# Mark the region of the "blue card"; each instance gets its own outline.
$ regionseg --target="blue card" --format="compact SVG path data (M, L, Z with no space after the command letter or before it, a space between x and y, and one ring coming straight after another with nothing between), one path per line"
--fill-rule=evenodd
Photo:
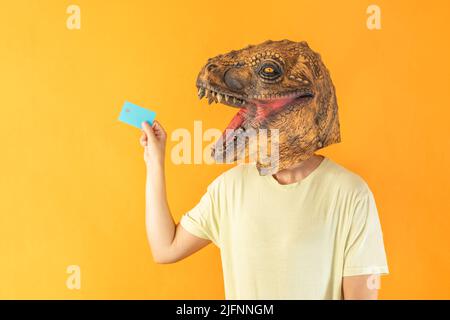
M119 120L123 122L138 128L142 130L141 123L147 121L151 125L152 125L156 115L156 113L152 111L138 106L129 102L125 102L120 113Z

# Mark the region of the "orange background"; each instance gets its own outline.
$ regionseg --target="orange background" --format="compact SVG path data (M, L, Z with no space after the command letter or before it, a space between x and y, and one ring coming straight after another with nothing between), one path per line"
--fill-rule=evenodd
M108 1L80 0L73 2L81 7L81 30L67 30L66 25L68 1L2 1L0 13L0 77L1 103L0 132L2 149L0 160L0 298L114 298L138 299L157 298L224 298L219 252L212 245L182 262L172 265L156 265L152 260L145 233L144 220L144 195L145 169L138 140L140 131L116 121L125 99L156 111L157 117L170 132L178 128L193 130L194 120L203 120L203 128L223 128L236 111L221 105L209 106L196 98L195 79L208 57L269 39L307 40L310 46L321 54L332 75L337 90L343 142L321 151L337 162L358 173L368 182L375 195L383 228L391 275L383 278L380 298L450 298L450 234L449 103L450 65L448 13L450 9L449 1L375 1L381 8L382 30L369 31L366 27L368 1L135 1ZM227 167L214 165L174 165L168 160L167 169L169 199L175 220L197 203L209 182ZM66 267L73 264L81 266L81 290L69 290L66 286ZM169 142L168 152L175 142Z

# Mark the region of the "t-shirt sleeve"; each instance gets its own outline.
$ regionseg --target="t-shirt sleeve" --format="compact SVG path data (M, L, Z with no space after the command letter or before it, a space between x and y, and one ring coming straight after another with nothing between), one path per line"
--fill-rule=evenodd
M210 240L219 247L219 220L220 212L218 203L220 176L209 185L205 194L201 198L197 205L182 216L180 220L180 223L183 228L195 236L205 239Z
M354 210L345 250L345 256L343 276L351 276L373 274L385 274L389 273L387 263L382 232L375 201L372 192L368 189L359 196L355 203Z

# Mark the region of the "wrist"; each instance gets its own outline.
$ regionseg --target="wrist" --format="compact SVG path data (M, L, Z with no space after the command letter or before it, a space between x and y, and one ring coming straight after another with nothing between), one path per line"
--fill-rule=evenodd
M148 174L149 173L153 173L157 172L164 171L164 158L160 159L152 159L146 162L146 166Z

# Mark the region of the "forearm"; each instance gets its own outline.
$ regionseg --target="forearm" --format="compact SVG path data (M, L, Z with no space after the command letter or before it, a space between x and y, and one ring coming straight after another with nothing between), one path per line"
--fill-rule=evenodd
M170 212L167 200L164 168L166 133L160 124L156 120L151 127L148 122L142 122L143 133L140 139L141 146L144 147L144 160L147 166L147 175L145 195L146 199L146 227L147 235L155 262L160 263L170 263L178 261L184 258L206 246L210 241L205 239L196 237L183 229L180 225L176 226Z
M170 212L167 200L164 167L163 163L152 165L147 167L146 196L146 225L147 235L155 261L159 262L163 262L168 259L175 234L176 226Z

